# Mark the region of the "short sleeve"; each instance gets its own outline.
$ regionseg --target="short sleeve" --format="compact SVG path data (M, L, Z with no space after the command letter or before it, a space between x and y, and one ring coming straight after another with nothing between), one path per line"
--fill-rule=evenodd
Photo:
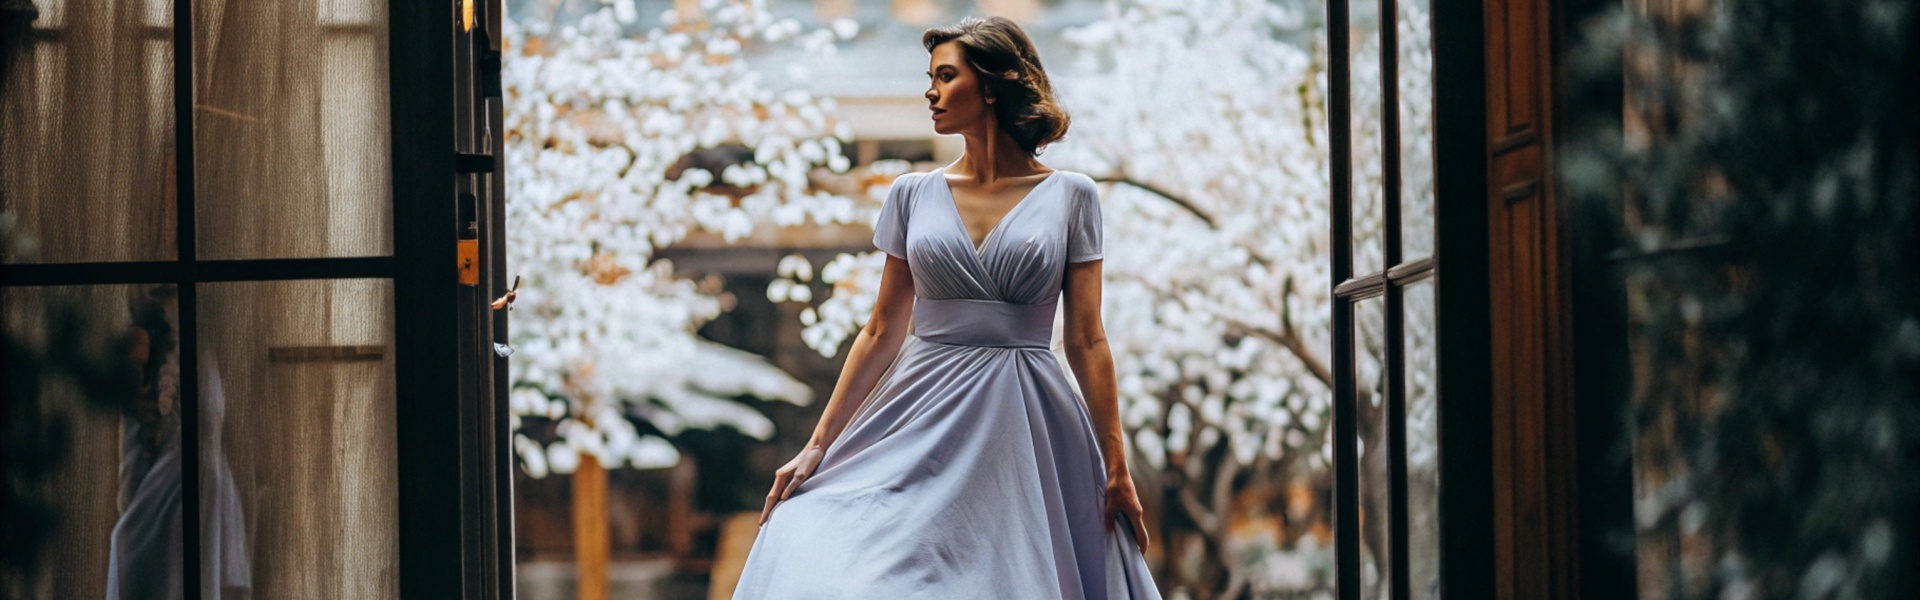
M1090 185L1077 186L1074 201L1073 214L1070 218L1067 249L1067 262L1082 262L1096 260L1103 258L1102 236L1103 230L1101 205L1097 189Z
M909 189L911 185L910 175L901 175L894 180L883 203L878 219L875 224L873 243L879 249L891 255L906 259L906 226L908 221L910 194Z

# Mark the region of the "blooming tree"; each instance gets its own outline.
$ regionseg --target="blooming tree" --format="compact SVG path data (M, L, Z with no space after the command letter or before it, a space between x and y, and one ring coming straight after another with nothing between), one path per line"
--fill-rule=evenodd
M514 446L530 476L570 472L583 452L609 467L673 465L679 457L671 443L636 426L640 423L669 436L690 428L731 427L760 440L771 436L773 425L765 416L734 398L747 396L807 404L811 390L759 357L702 340L694 332L729 303L714 280L697 282L675 276L669 261L654 259L654 251L702 230L735 241L760 226L870 222L872 208L809 186L809 172L822 168L844 172L849 165L840 148L850 129L831 117L834 102L802 91L769 89L743 59L754 48L787 45L825 54L858 31L850 20L816 31L770 14L763 0L703 0L698 14L664 13L660 26L629 38L621 29L636 20L630 2L617 1L567 27L507 22L504 72L507 161L514 166L507 193L509 262L527 281L511 341L520 350L511 397L516 432L525 416L555 419L555 439L547 443L517 432Z
M1108 18L1072 32L1071 39L1083 49L1062 92L1077 118L1075 139L1062 147L1061 163L1106 181L1108 247L1105 318L1115 359L1123 419L1137 454L1167 475L1172 499L1202 535L1193 548L1209 559L1170 573L1176 583L1219 589L1221 597L1235 597L1250 585L1312 588L1325 579L1324 569L1253 569L1235 557L1244 544L1228 535L1232 499L1248 477L1278 476L1276 483L1327 478L1331 375L1325 355L1330 325L1326 199L1329 195L1323 71L1312 51L1283 38L1306 27L1304 14L1261 0L1191 4L1144 2L1111 5ZM1324 516L1300 515L1292 529L1269 537L1293 541ZM1293 581L1254 581L1262 575L1293 575Z

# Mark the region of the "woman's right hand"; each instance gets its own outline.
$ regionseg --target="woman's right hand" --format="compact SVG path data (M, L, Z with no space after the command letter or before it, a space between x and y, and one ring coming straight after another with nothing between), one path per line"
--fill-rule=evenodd
M809 445L788 463L777 471L774 484L767 497L760 519L760 525L765 524L776 504L787 499L797 487L812 475L824 456L824 449L814 445Z

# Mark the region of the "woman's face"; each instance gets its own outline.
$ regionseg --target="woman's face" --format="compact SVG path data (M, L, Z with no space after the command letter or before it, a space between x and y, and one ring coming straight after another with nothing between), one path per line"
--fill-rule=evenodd
M131 325L128 329L127 341L128 345L128 356L130 363L137 367L144 367L150 359L150 334L145 328Z
M960 44L949 41L936 46L930 54L930 86L925 95L929 101L935 131L940 134L963 133L980 127L989 113L982 83L977 74L965 60L964 51Z

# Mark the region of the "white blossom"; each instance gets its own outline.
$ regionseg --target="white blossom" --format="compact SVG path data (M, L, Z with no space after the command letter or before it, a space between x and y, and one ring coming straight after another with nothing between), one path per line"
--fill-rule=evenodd
M789 44L830 52L832 40L857 34L855 26L807 32L791 20L774 19L763 0L705 0L699 15L665 14L662 27L625 38L621 24L633 22L632 0L609 0L601 10L565 27L507 22L503 71L506 161L512 167L506 192L510 272L525 276L513 329L515 390L510 399L516 427L527 417L555 418L557 439L547 445L518 434L513 445L529 475L571 472L581 452L592 454L604 465L649 468L672 465L679 455L666 440L639 432L638 422L668 435L690 428L730 427L761 440L773 434L770 420L733 398L747 396L806 404L810 389L760 358L701 340L694 330L724 310L718 287L680 278L654 252L699 230L737 241L760 225L847 224L870 218L848 199L813 191L809 178L815 168L845 169L844 124L831 117L830 102L803 91L765 88L743 56L753 44ZM742 160L692 161L695 156L736 156ZM807 301L810 292L787 290L786 299Z

